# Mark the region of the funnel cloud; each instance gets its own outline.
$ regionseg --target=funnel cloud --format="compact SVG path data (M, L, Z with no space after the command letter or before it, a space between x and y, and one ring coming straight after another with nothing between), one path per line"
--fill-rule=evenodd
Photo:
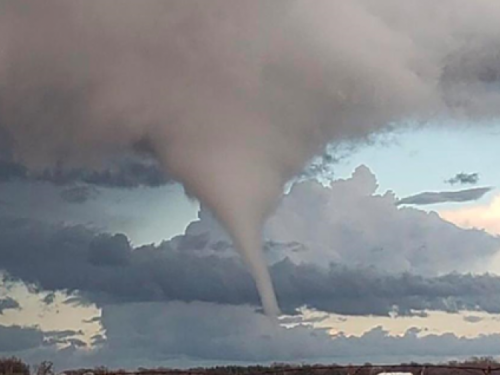
M500 114L500 79L500 4L497 0L389 1L357 0L345 2L293 0L255 1L230 0L194 1L126 0L101 2L48 0L43 2L0 0L0 158L25 165L31 170L86 168L104 170L115 159L137 152L137 144L146 145L147 152L159 162L164 173L181 182L188 193L203 202L224 225L251 270L267 315L280 313L261 248L261 229L265 220L277 204L285 183L299 173L313 156L321 153L328 142L362 141L375 132L389 129L399 123L419 124L432 119L489 119Z

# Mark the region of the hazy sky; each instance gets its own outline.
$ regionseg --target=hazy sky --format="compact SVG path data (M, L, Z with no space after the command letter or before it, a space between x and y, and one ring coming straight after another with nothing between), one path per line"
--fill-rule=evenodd
M500 116L499 71L500 6L496 0L445 0L441 3L357 0L343 4L319 0L314 7L307 1L238 1L239 7L219 0L210 5L202 1L189 4L148 0L142 5L129 1L101 4L79 1L67 6L54 0L44 10L29 2L0 2L0 70L0 346L0 356L16 355L32 363L53 359L57 368L102 365L122 368L287 362L365 362L436 361L480 355L496 355L500 340ZM263 313L261 299L273 298L273 286L282 314L279 324ZM245 248L259 235L263 249Z

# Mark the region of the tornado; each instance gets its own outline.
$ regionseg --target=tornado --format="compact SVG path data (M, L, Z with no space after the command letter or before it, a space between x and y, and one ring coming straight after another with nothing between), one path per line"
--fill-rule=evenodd
M500 3L496 0L388 1L274 0L154 0L64 1L0 0L0 158L22 164L31 171L55 168L87 168L95 171L104 168L112 160L135 153L138 143L146 144L151 158L158 160L166 173L184 185L186 192L207 206L226 229L254 279L265 313L277 317L279 309L262 247L262 228L279 201L285 185L330 143L367 141L372 135L399 127L468 124L483 126L500 115L500 42Z

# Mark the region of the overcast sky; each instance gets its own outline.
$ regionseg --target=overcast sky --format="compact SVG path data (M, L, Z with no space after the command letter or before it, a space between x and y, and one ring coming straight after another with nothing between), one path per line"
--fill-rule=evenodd
M243 11L218 0L224 11L200 1L195 7L149 0L141 7L130 1L93 5L58 5L56 1L43 10L29 2L10 3L0 0L0 42L7 46L0 53L0 103L0 356L16 355L32 363L53 359L57 369L101 365L124 368L286 362L369 362L436 361L480 355L496 355L500 340L500 179L498 169L500 134L499 54L500 10L497 0L479 0L475 6L461 0L447 0L435 7L430 1L401 3L359 0L343 5L318 0L316 8L306 1L240 2ZM268 272L282 314L278 323L263 313L260 284ZM250 238L261 223L264 270L257 265L261 250L244 253L230 238ZM455 13L459 6L468 7L468 15ZM76 39L84 44L81 50L73 48Z

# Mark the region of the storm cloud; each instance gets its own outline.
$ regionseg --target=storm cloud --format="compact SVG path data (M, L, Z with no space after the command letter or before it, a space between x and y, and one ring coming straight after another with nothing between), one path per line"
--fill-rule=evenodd
M12 355L18 353L25 353L31 350L42 350L51 348L55 349L55 345L67 345L74 346L79 340L77 337L82 333L73 330L57 331L46 331L42 330L37 327L23 327L15 325L10 326L0 325L0 354L5 355Z
M2 258L1 268L13 279L33 284L42 290L76 292L85 300L104 305L114 302L177 301L191 302L196 301L235 305L259 305L259 299L250 275L234 252L224 254L203 245L197 246L197 241L183 242L182 249L173 247L168 241L161 245L132 248L124 235L99 234L80 227L57 228L26 220L4 220L0 220L0 254ZM415 311L438 310L451 312L480 309L487 312L500 313L500 299L494 297L500 294L500 277L488 275L480 276L452 274L434 277L426 277L409 274L390 274L372 269L334 264L327 267L304 263L300 264L285 259L271 265L270 270L283 311L293 314L304 306L322 311L353 315L388 315L395 312L401 315L412 315ZM277 244L271 244L265 248L272 254Z
M500 312L500 277L484 273L498 254L500 239L478 230L463 230L434 214L401 205L392 193L378 194L376 177L365 167L358 168L351 178L332 182L329 187L310 181L297 182L285 197L282 189L288 181L321 175L330 180L337 158L324 151L327 144L362 144L375 134L395 128L439 123L459 131L462 126L479 126L500 116L500 3L496 0L398 1L354 0L345 2L294 0L224 0L202 1L122 0L117 2L0 0L0 181L3 185L0 209L0 269L10 279L48 293L45 304L57 303L50 292L61 291L70 295L66 303L94 303L102 309L103 334L93 336L99 349L82 354L79 331L43 332L36 328L0 327L0 352L27 352L46 360L47 352L64 361L112 363L117 356L135 366L179 357L228 361L295 360L299 358L380 358L390 352L395 356L494 354L500 340L496 334L467 339L450 335L419 337L416 329L396 338L378 327L360 337L331 336L325 331L302 326L284 329L254 311L262 304L269 315L278 314L273 282L283 311L294 315L301 308L351 315L424 315L428 310ZM104 233L103 221L61 218L57 205L64 206L63 213L99 206L107 188L159 187L175 180L182 183L188 195L199 199L203 205L198 218L182 235L157 245L133 246L131 233ZM472 190L404 198L423 201L477 199L488 191ZM36 205L38 188L50 190L51 200ZM16 208L11 197L35 197ZM25 192L14 192L21 185L29 185ZM460 182L475 178L463 175ZM97 190L103 193L92 202Z
M161 169L157 162L153 160L143 160L135 158L124 158L118 162L114 163L103 169L97 170L86 168L47 168L37 171L30 171L25 165L11 161L0 160L0 183L19 181L30 183L31 182L46 182L58 186L71 186L75 184L85 184L90 186L108 188L134 188L143 186L150 187L157 187L174 182Z
M394 312L407 316L428 309L448 311L471 310L476 306L485 311L497 313L500 303L495 297L500 286L499 278L492 276L477 276L485 271L500 248L500 239L478 230L464 230L442 219L438 215L411 208L398 208L394 194L376 195L377 180L368 168L360 166L349 179L333 181L328 187L313 181L305 181L295 184L267 225L264 250L283 310L292 313L303 306L331 312L358 315L387 315ZM45 223L40 221L8 217L0 218L0 267L14 279L33 284L46 291L64 290L77 293L82 299L102 305L115 302L198 301L222 304L258 306L258 297L251 276L246 270L227 233L210 211L202 206L198 219L189 224L184 233L160 244L134 247L126 235L104 233L87 227ZM473 271L476 276L463 274Z
M32 328L11 327L7 329L0 327L0 339L25 336L22 343L11 339L0 345L0 353L14 355L33 363L38 363L49 358L55 362L57 369L82 367L93 368L96 363L114 368L123 368L133 370L139 367L194 367L226 364L245 365L258 363L264 365L279 362L304 363L337 363L341 364L358 363L361 359L374 363L423 362L435 362L449 357L466 359L470 358L470 353L483 356L495 355L500 341L500 335L493 333L471 338L461 337L451 334L428 334L416 328L409 329L401 335L392 335L381 327L375 327L358 336L352 336L340 331L331 336L327 330L300 324L293 327L285 327L273 324L261 314L256 314L253 308L245 306L225 306L207 303L152 302L121 305L106 305L102 311L102 324L106 331L106 338L99 334L94 337L96 345L92 350L79 350L79 339L63 338L68 346L62 350L42 344L44 334Z
M256 314L249 307L225 306L203 303L188 304L173 302L131 304L127 306L108 306L103 309L103 324L106 328L107 340L102 343L95 357L99 362L119 367L134 367L138 362L152 366L163 364L183 367L227 363L251 364L257 362L261 364L279 361L314 363L358 363L360 358L374 363L410 361L422 362L450 356L468 358L472 352L479 355L495 355L495 349L500 343L500 335L494 333L472 338L459 337L453 334L428 335L415 328L409 329L402 335L393 336L381 327L376 327L359 336L349 336L339 331L333 337L325 330L303 325L287 328L272 324L260 314Z
M82 204L94 198L98 193L97 189L87 186L75 186L66 189L61 192L61 198L65 201L69 203L76 204Z
M132 1L105 3L47 1L43 5L22 0L1 2L0 55L0 108L4 153L35 171L53 167L102 169L106 161L134 151L141 143L161 163L161 169L183 183L190 195L196 196L223 222L250 269L266 309L271 315L279 312L260 247L261 227L276 205L285 183L298 174L313 156L321 153L327 142L362 141L371 134L407 120L422 122L437 118L452 118L456 120L489 119L499 115L498 71L499 4L492 0L479 0L471 4L465 0L389 2L361 0L342 3L319 0L313 6L306 0L234 2ZM449 14L449 9L464 9L468 11Z
M0 352L12 352L30 349L42 346L44 337L42 331L36 328L27 328L16 326L8 326L0 325Z

